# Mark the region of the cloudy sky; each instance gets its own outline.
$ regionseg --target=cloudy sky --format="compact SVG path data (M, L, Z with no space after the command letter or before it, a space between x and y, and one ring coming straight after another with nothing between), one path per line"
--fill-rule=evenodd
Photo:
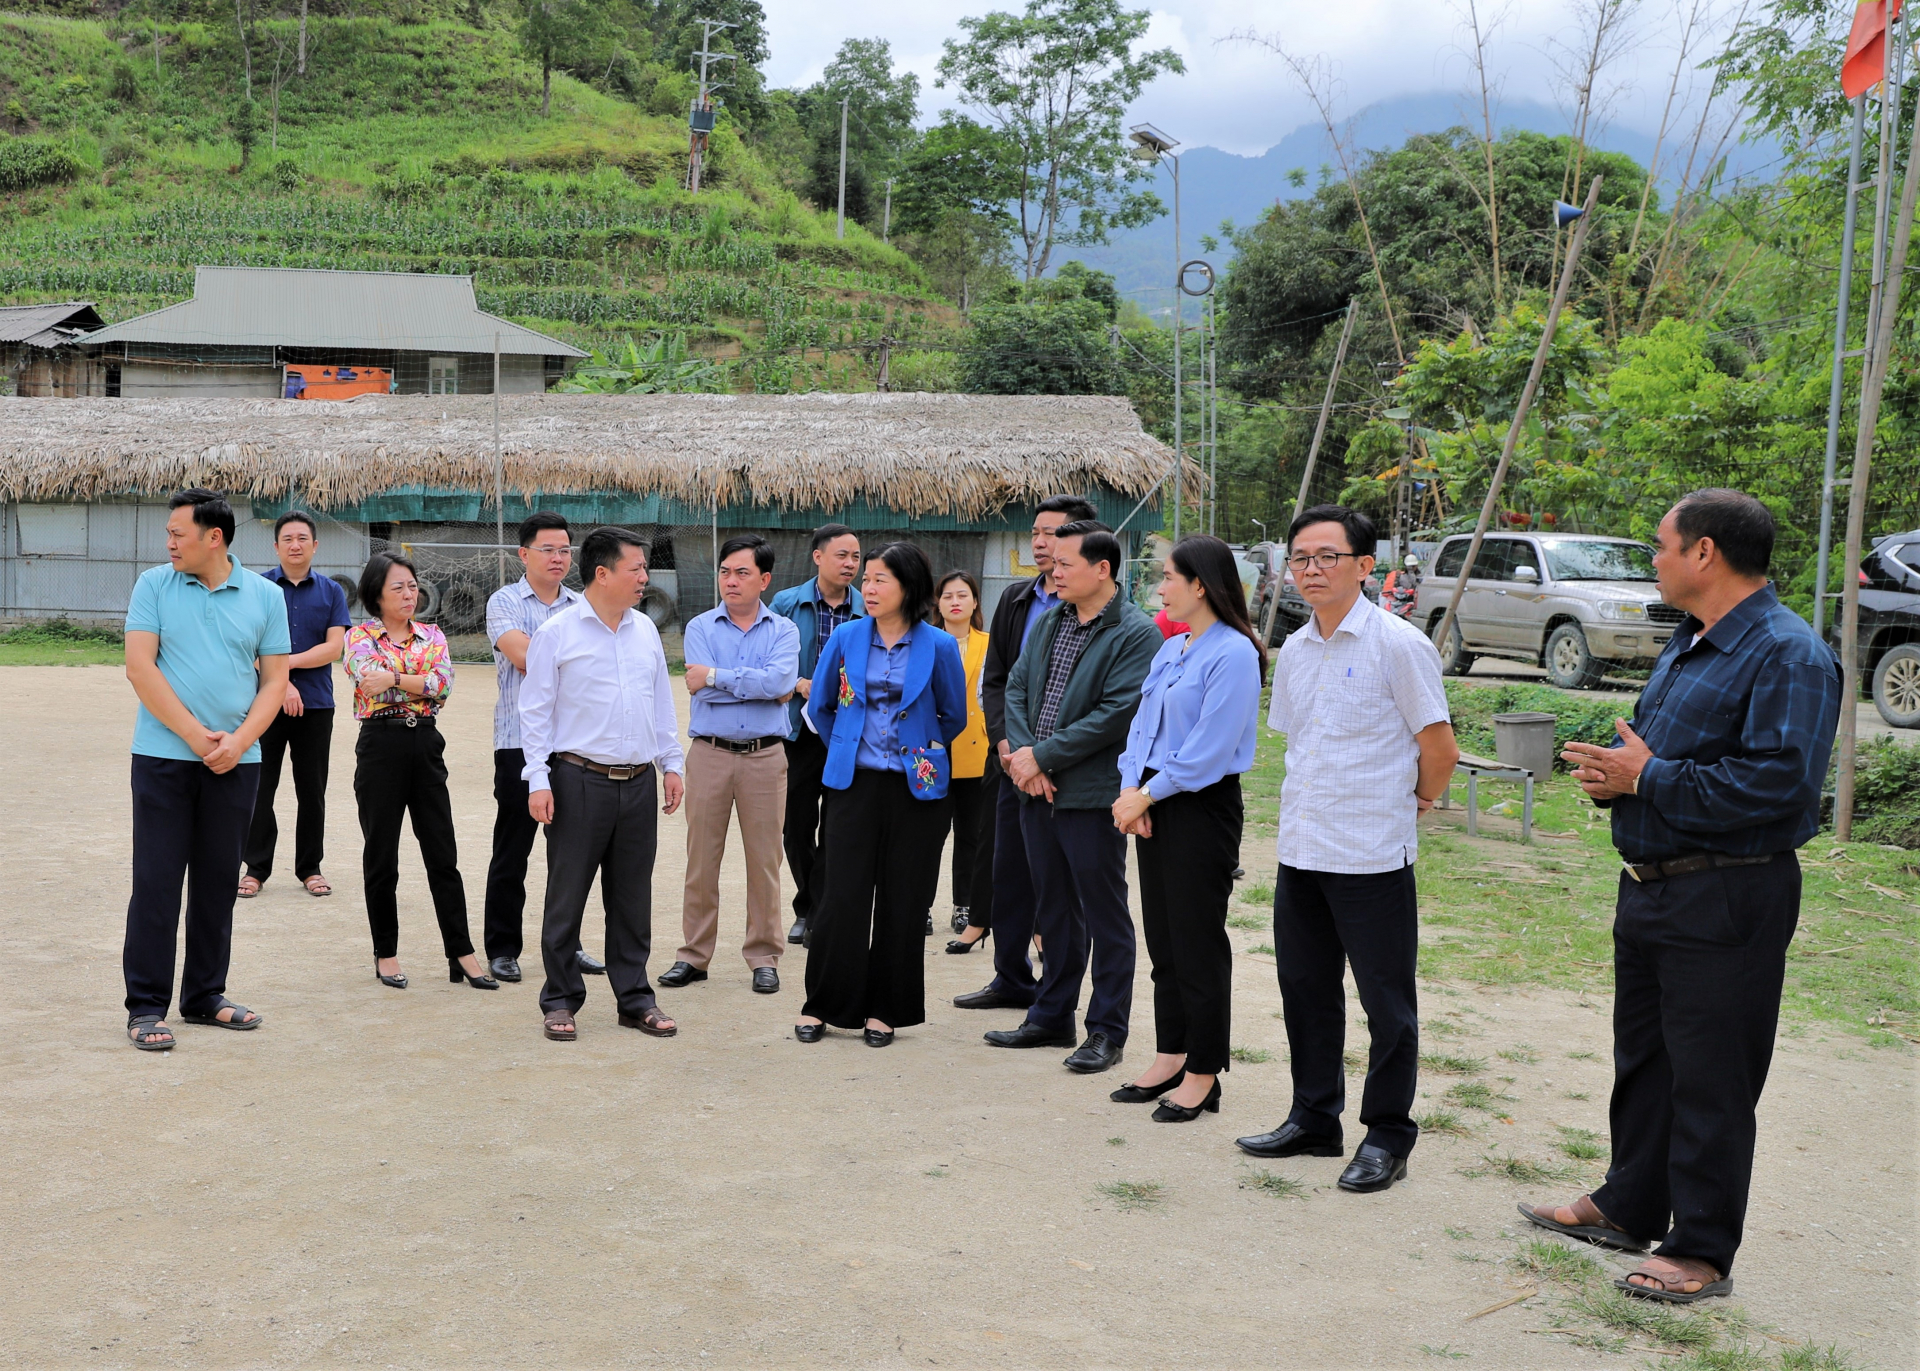
M1208 145L1247 155L1260 152L1315 115L1273 54L1248 44L1220 41L1251 25L1302 54L1322 54L1334 64L1345 113L1389 97L1461 88L1471 79L1462 54L1462 28L1454 5L1393 0L1256 0L1251 4L1212 0L1165 0L1153 5L1152 46L1172 46L1188 64L1185 77L1164 78L1146 91L1132 116L1151 121L1192 146ZM931 87L943 40L956 34L958 19L994 8L1018 9L1014 0L765 0L773 49L767 75L775 86L805 85L816 77L846 37L886 37L897 60L923 77L923 115L931 119L952 96ZM1551 52L1555 43L1575 41L1572 0L1481 0L1482 17L1505 10L1495 41L1493 66L1503 73L1506 97L1552 102L1556 94ZM1642 40L1618 68L1625 82L1614 117L1626 125L1650 129L1656 125L1674 55L1666 0L1643 0Z

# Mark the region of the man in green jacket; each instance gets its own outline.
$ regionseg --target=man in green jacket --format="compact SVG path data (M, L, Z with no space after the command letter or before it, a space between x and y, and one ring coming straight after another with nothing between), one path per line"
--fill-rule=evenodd
M1125 876L1125 844L1109 813L1119 793L1118 756L1123 749L1145 677L1163 639L1151 620L1127 600L1115 580L1123 561L1119 541L1103 524L1089 520L1065 524L1055 534L1053 578L1063 605L1042 615L1007 682L1005 724L1011 753L1007 774L1022 793L1021 825L1037 899L1037 924L1045 949L1045 970L1025 1022L1016 1030L987 1032L986 1042L1003 1047L1073 1046L1080 990L1092 947L1093 987L1086 1016L1087 1037L1064 1062L1080 1074L1104 1071L1121 1061L1128 1030L1135 966L1135 939Z

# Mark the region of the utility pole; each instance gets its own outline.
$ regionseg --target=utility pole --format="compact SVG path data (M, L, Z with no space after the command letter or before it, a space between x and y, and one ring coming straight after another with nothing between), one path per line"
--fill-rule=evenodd
M1829 402L1812 625L1816 637L1822 637L1826 619L1825 603L1829 576L1837 456L1844 395L1844 382L1859 194L1863 188L1860 179L1866 95L1855 97L1839 273L1839 284ZM1861 348L1863 355L1871 345L1870 335Z
M703 28L702 46L692 56L698 60L698 87L689 115L690 140L687 187L692 194L699 192L702 170L715 120L713 93L723 84L710 81L710 64L722 60L735 60L734 54L712 51L711 39L718 32L738 25L717 20L698 19Z
M836 239L845 239L845 226L846 163L849 106L850 96L843 96L840 125L838 187L838 199Z
M504 484L503 460L500 432L500 397L501 379L500 334L496 331L494 335L493 384L494 491L496 507L496 531L497 577L499 585L504 585L506 573L504 557Z
M1292 518L1297 519L1305 507L1315 469L1320 448L1328 424L1336 390L1343 367L1357 311L1357 297L1350 299L1330 376L1313 437L1311 441Z
M890 177L886 182L885 206L883 216L883 242L890 243L891 196L895 178Z

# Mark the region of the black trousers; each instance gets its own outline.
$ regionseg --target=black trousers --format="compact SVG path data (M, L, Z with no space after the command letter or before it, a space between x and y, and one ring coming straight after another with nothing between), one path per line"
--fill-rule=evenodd
M444 757L445 741L438 727L424 721L417 727L364 723L356 740L354 789L363 839L363 888L375 956L381 958L398 955L397 883L402 819L409 816L425 867L445 955L451 960L472 953L463 883L457 864L457 847Z
M563 1009L578 1013L587 995L577 957L587 896L598 874L605 917L605 962L618 1012L638 1017L657 1002L645 969L651 946L651 885L657 848L657 767L627 781L616 781L555 757L550 764L555 818L547 827L548 876L542 934L542 952L546 977L540 1000L543 1010Z
M334 710L309 708L297 717L280 712L260 739L261 756L258 788L244 854L248 874L263 882L271 875L278 830L273 806L284 762L290 753L297 810L295 833L295 876L302 881L320 872L323 854L326 799Z
M1186 1055L1188 1071L1211 1075L1229 1069L1232 948L1225 928L1235 869L1238 865L1244 818L1239 776L1231 775L1199 792L1175 794L1150 808L1153 837L1136 839L1143 930L1151 963L1157 1052Z
M487 959L519 959L524 951L523 919L526 894L525 881L530 854L540 825L530 816L528 784L522 779L524 751L517 749L495 749L493 788L496 811L484 898L483 937Z
M201 762L137 755L132 756L132 890L128 907L123 959L128 1016L165 1015L171 1002L184 879L186 883L186 940L179 1002L183 1013L208 1012L225 991L240 861L258 783L259 763L245 763L217 776Z
M1659 1254L1700 1258L1727 1276L1742 1238L1756 1136L1755 1113L1771 1064L1788 945L1798 923L1802 877L1796 855L1784 852L1765 865L1710 870L1644 884L1621 874L1615 925L1615 1082L1610 1109L1612 1157L1606 1183L1592 1198L1603 1214L1629 1232L1652 1241L1665 1234Z
M1317 1134L1339 1137L1345 1100L1344 1050L1346 1021L1343 972L1350 965L1368 1022L1371 1044L1359 1119L1367 1131L1364 1141L1403 1158L1411 1152L1420 1130L1411 1117L1418 1072L1417 961L1417 899L1413 867L1368 874L1314 872L1280 865L1276 883L1274 923L1279 982L1290 1049L1294 1095L1289 1121Z
M824 742L802 724L798 738L784 742L789 767L783 826L783 844L787 864L797 886L792 905L796 920L810 919L822 889L823 811L829 793L821 783L828 752Z
M1037 924L1044 945L1044 972L1026 1021L1051 1029L1073 1030L1082 982L1092 961L1092 986L1084 1019L1087 1035L1105 1034L1115 1046L1124 1046L1128 1036L1136 960L1135 930L1127 899L1124 837L1118 832L1107 809L1060 809L1040 799L1027 799L1021 808L1021 824L1036 897Z
M860 768L848 789L835 792L826 812L825 845L832 853L808 935L804 1013L838 1028L858 1029L871 1017L895 1029L924 1023L924 928L937 888L940 848L951 820L952 799L916 800L903 773Z
M1036 895L1021 822L1023 795L1004 774L996 787L991 881L995 935L991 947L995 975L987 987L1030 1005L1038 986L1032 969L1031 942L1036 926Z
M989 759L984 776L952 779L949 794L953 802L951 880L954 907L968 910L971 927L988 928L992 927L993 879L992 870L1000 772L997 762Z

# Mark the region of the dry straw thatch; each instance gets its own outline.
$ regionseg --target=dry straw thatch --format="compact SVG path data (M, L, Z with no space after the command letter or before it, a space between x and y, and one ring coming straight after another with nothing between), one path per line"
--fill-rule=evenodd
M546 394L500 397L500 427L506 490L517 493L629 492L705 504L841 509L861 499L912 515L943 514L973 519L1053 492L1103 486L1138 498L1169 476L1173 450L1144 432L1124 398L887 394L605 396ZM489 492L494 482L493 399L489 396L366 396L346 401L215 399L0 399L0 500L75 500L164 493L195 484L267 500L296 493L320 510L348 506L383 492L420 487ZM1189 461L1190 490L1205 479Z

